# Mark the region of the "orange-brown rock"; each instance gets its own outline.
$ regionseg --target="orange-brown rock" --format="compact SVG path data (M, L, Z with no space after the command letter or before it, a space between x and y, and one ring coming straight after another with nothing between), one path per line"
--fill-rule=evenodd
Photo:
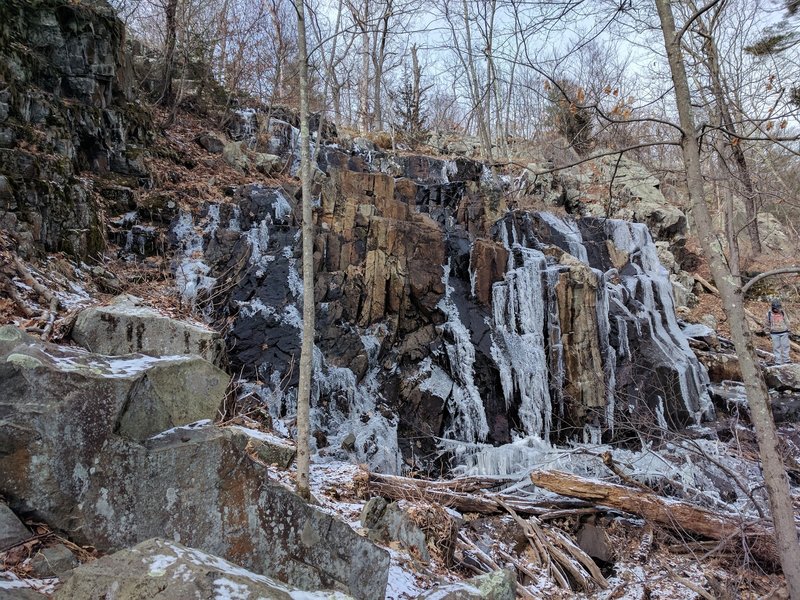
M406 327L403 321L405 316L422 310L429 313L433 310L444 292L442 280L442 266L446 261L443 235L438 225L429 216L417 212L409 203L413 201L415 184L407 180L398 180L399 188L395 190L395 180L387 174L332 170L322 194L321 234L322 271L344 272L346 278L361 289L362 293L355 321L362 327L388 317L397 316L401 328L417 328L410 324Z
M564 396L567 400L576 422L580 422L588 407L605 407L605 379L597 326L596 307L599 283L597 275L588 266L575 264L561 274L555 289L558 301L564 358Z
M492 294L492 284L503 279L508 261L508 251L501 243L483 239L479 239L474 242L471 258L471 269L475 276L474 293L478 301L485 306L491 308Z

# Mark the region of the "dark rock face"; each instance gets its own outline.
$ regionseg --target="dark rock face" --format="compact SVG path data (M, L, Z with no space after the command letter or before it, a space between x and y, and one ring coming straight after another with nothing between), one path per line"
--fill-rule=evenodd
M418 156L393 157L357 146L352 152L324 147L319 167L326 171L315 216L315 299L318 305L314 387L314 436L320 453L343 457L349 454L377 469L395 471L401 468L390 456L401 453L408 464L420 469L440 453L435 438L503 444L518 436L615 438L628 427L651 430L695 422L713 411L705 389L707 378L675 320L669 280L645 225L586 217L575 221L544 213L506 212L502 182L484 176L480 165L464 158L454 161ZM215 299L209 316L233 317L227 344L234 368L261 382L248 391L267 403L274 420L292 416L302 324L298 201L287 189L245 186L236 191L230 203L208 206L199 217L180 216L193 226L175 225L180 247L204 254L189 290L207 285L207 294ZM189 242L181 232L200 230L205 234Z
M0 175L7 177L12 194L0 207L0 224L16 236L21 252L29 254L37 250L64 251L82 258L103 250L103 239L98 206L86 184L76 176L85 169L98 174L116 173L138 180L149 176L142 162L141 145L147 141L149 118L133 105L131 72L122 50L125 29L106 2L71 4L54 1L7 0L0 7L0 45L3 49L0 77L5 89L0 95ZM36 150L30 153L18 147L18 140L24 140Z
M0 547L7 548L25 541L32 536L30 532L6 504L0 502Z

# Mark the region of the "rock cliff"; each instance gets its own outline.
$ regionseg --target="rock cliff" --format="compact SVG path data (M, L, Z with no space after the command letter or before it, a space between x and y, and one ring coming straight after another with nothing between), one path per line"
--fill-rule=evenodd
M560 204L593 202L568 178L542 180L529 169L516 183L470 159L386 153L362 141L330 143L337 131L325 126L317 147L315 263L318 324L313 397L317 452L367 461L375 469L398 472L405 463L428 467L440 452L436 441L500 444L528 434L562 440L590 435L614 440L627 427L684 426L710 414L704 374L677 326L668 274L659 263L651 233L668 244L661 256L680 254L686 223L681 211L656 206L657 183L629 160L616 170L611 202L647 225L526 211L517 202L522 186L546 199L560 191ZM302 319L297 189L262 176L263 155L295 172L297 123L290 111L237 110L227 118L229 142L205 134L196 138L212 165L229 143L239 144L235 171L253 183L225 187L225 195L199 202L165 192L135 201L137 187L158 185L145 167L144 155L153 151L150 115L137 108L122 26L104 2L63 4L12 0L2 5L3 41L11 50L3 70L2 125L7 143L0 150L4 224L23 254L62 249L81 259L115 242L130 262L160 255L169 260L182 303L223 330L231 369L247 378L240 390L264 403L276 423L292 419ZM96 346L84 316L75 329L74 340ZM127 350L150 352L144 331ZM133 336L134 321L120 316Z

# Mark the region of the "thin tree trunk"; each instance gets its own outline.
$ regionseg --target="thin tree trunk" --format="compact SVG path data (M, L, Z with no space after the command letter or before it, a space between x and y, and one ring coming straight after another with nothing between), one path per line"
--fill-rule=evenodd
M313 264L313 233L311 187L311 173L308 117L309 113L308 100L308 60L306 40L304 0L295 0L298 23L298 49L300 68L300 122L302 207L303 221L302 225L303 301L303 323L297 404L297 492L302 498L310 499L310 394L315 325L314 281Z
M379 130L383 128L382 95L382 86L383 72L386 59L386 48L389 32L389 25L392 13L392 0L387 0L381 20L382 27L379 33L376 32L376 36L380 35L375 44L375 50L373 54L374 77L373 88L373 124Z
M364 1L364 18L359 25L362 30L362 66L360 98L360 109L362 121L362 128L365 133L370 130L370 121L369 92L370 88L369 84L370 66L370 39L368 23L369 15L369 1Z
M757 218L757 194L754 187L747 160L737 135L736 125L732 116L729 104L724 91L722 77L717 48L713 38L701 19L698 19L698 25L705 40L703 47L708 63L708 68L711 80L711 89L720 114L721 121L726 131L730 148L744 191L744 200L747 223L746 227L751 244L752 250L755 255L761 254L762 250Z
M176 17L178 0L168 0L165 10L165 23L166 33L164 53L164 67L162 92L160 100L162 104L168 105L173 102L174 96L172 85L177 39L176 28Z
M741 276L740 255L738 239L738 230L735 223L735 213L733 200L733 196L727 186L723 186L726 235L728 243L730 269L733 276L737 278Z
M725 263L722 250L715 236L710 215L705 202L705 192L700 159L700 147L692 113L691 96L679 39L677 35L670 0L655 0L661 24L668 60L675 89L676 103L683 135L681 144L693 217L704 252L709 260L712 274L719 290L739 360L758 444L765 484L768 494L780 560L792 600L800 600L800 549L794 517L794 511L785 468L779 450L779 441L770 409L768 392L760 369L757 364L749 328L747 324L739 280L733 276Z
M484 98L481 92L473 54L471 31L471 26L469 20L469 11L467 0L463 0L463 9L464 31L466 46L466 65L472 99L473 113L476 117L479 136L484 147L483 156L487 162L492 163L492 151L491 134L487 120L487 109L484 104Z

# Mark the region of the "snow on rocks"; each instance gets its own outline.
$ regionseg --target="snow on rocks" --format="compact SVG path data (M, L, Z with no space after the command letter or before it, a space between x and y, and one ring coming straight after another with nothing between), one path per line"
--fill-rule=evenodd
M109 305L89 308L80 312L72 329L72 337L77 343L93 352L109 355L141 353L153 356L189 354L197 355L213 363L219 363L223 358L224 346L221 336L216 332L203 325L173 319L150 307L140 298L126 294L116 297Z
M71 576L55 595L56 600L102 597L128 598L157 597L164 600L181 600L192 597L213 598L217 600L239 600L264 597L279 600L346 600L352 596L333 591L303 591L284 584L269 577L246 570L216 556L171 541L155 538L143 542L130 549L122 550L75 569Z

